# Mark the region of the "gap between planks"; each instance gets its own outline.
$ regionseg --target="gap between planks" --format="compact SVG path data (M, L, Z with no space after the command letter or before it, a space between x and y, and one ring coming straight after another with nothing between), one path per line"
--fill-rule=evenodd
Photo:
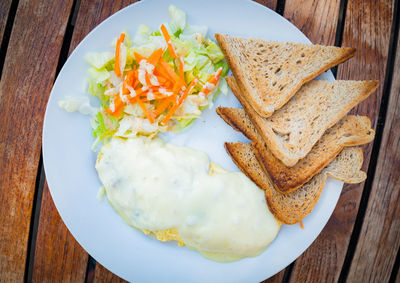
M9 11L5 28L0 48L0 78L2 77L2 73L6 56L7 51L13 25L19 2L19 0L13 0Z
M43 191L45 180L45 174L44 170L43 161L42 150L41 152L36 179L32 210L32 214L29 232L26 262L24 278L24 282L32 282L33 269L37 236L39 221ZM74 0L68 20L67 26L65 32L57 66L56 70L55 79L56 79L62 67L66 61L68 57L68 51L70 44L72 36L74 25L74 21L76 18L76 14L79 7L80 0ZM18 3L18 0L14 1ZM2 64L0 66L2 69ZM0 60L0 64L2 63Z
M350 268L350 266L354 256L357 244L366 212L373 181L376 173L376 167L379 156L379 152L382 140L383 132L385 124L389 98L393 78L394 62L395 64L399 27L400 15L399 4L399 0L395 0L389 45L389 46L383 91L380 108L377 124L375 138L373 145L370 162L368 168L367 177L361 198L359 208L348 248L338 282L346 282Z

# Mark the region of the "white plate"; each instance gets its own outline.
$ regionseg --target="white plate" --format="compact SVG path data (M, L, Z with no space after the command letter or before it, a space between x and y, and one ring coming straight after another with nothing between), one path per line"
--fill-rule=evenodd
M215 32L251 37L256 37L281 41L291 41L309 43L308 39L295 27L276 13L258 4L244 0L208 0L196 1L174 0L170 1L154 0L145 0L124 9L109 18L92 31L79 45L71 55L62 69L55 83L48 103L43 130L43 153L45 170L52 197L63 220L70 231L83 248L101 264L124 279L136 282L259 282L275 274L291 263L313 242L328 220L336 204L343 184L333 180L329 180L314 211L303 221L305 229L300 229L299 225L288 226L284 225L274 242L259 256L230 263L219 263L205 259L199 254L186 248L179 247L174 243L163 243L146 236L126 225L105 200L99 202L96 198L97 190L101 186L94 167L96 156L90 149L93 140L88 117L76 113L72 114L59 109L56 102L68 95L82 95L88 66L83 58L87 52L112 50L110 44L123 29L133 35L140 23L146 24L155 30L161 23L170 21L168 6L172 3L186 12L188 24L208 25L210 38ZM234 131L217 116L214 109L204 111L203 116L187 131L172 138L172 142L205 151L211 159L230 171L238 170L226 153L223 146L224 141L248 141L242 135ZM240 106L231 92L226 96L220 95L214 106ZM322 75L323 79L333 80L332 73Z

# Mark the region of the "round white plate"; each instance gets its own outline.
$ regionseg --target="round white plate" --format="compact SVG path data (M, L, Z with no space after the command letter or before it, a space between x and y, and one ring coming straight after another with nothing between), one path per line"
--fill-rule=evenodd
M209 37L213 38L214 33L226 33L240 36L309 43L308 39L295 27L286 20L271 10L253 2L245 0L207 0L197 1L173 0L169 1L155 0L145 0L124 9L110 17L92 31L73 52L62 69L55 83L48 103L43 130L43 154L45 170L52 197L63 220L70 231L83 248L101 264L124 279L136 282L259 282L275 274L291 263L313 242L328 220L336 204L343 184L333 180L329 180L314 211L303 222L306 229L300 229L299 225L283 226L274 242L259 256L230 263L219 263L204 258L196 252L172 243L159 242L129 227L114 211L106 200L98 201L95 196L101 185L94 167L96 154L90 150L93 141L90 124L88 117L75 113L68 113L57 107L57 102L68 95L81 95L85 92L84 85L88 67L83 58L87 52L112 51L111 42L123 30L127 30L132 36L140 24L145 24L156 30L161 23L170 22L168 10L169 5L173 4L187 12L187 23L194 25L207 25L209 29ZM218 163L228 170L239 171L223 148L224 141L247 142L246 138L233 130L214 112L218 105L239 107L239 104L231 92L226 96L220 95L213 108L203 112L202 118L195 122L190 129L171 138L171 142L202 150L208 154L211 160ZM321 78L333 80L332 73L325 73Z

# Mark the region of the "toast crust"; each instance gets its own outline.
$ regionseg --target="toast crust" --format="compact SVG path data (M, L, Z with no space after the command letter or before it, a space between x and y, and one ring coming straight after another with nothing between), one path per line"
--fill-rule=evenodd
M225 143L225 147L234 162L240 169L244 173L258 186L265 191L266 201L271 213L280 221L286 224L291 225L297 223L303 219L313 210L319 199L328 176L342 181L352 183L361 182L365 180L366 174L360 170L363 160L362 150L360 148L350 147L345 149L323 170L298 190L289 194L282 194L274 188L265 174L257 160L256 154L250 144L242 143Z
M286 105L274 113L274 115L268 118L263 118L258 115L243 96L241 90L235 80L231 77L226 78L229 86L242 105L263 140L272 153L288 167L293 167L300 159L304 158L323 135L325 131L333 126L357 104L368 97L378 86L378 81L365 81L361 82L349 81L336 81L331 83L318 81L312 81L302 88L298 94ZM334 87L347 89L349 85L353 87L361 87L357 94L353 95L340 110L332 110L332 114L328 122L321 118L326 116L319 113L310 113L308 104L312 103L307 101L306 106L302 105L302 93L306 93L309 88L325 88L325 84L328 88ZM296 121L296 115L302 116L301 110L309 115L308 120L302 120L303 130L309 134L297 135L300 131L292 121L287 122L288 112L291 113L292 119ZM321 124L317 120L315 121L318 126L312 126L314 121L313 116L325 122ZM292 136L292 131L298 136L296 141L289 140ZM319 129L316 132L315 128ZM310 120L310 127L308 122Z
M252 141L252 146L260 163L274 187L283 194L288 194L298 189L318 173L336 157L344 147L361 145L369 142L373 140L375 133L371 126L370 120L364 116L348 116L344 118L337 124L326 132L306 157L302 159L293 167L287 167L271 153L265 145L243 109L234 108L218 107L216 110L223 120L233 127L236 130L241 132Z
M301 87L305 83L310 81L331 68L345 61L354 56L356 49L352 48L302 44L296 43L282 43L258 39L248 39L219 34L214 34L222 50L235 78L243 92L243 96L248 100L252 108L262 117L266 118L272 115L274 111L280 108L289 101ZM265 78L256 78L257 83L251 82L245 65L240 58L244 56L248 57L248 54L242 54L244 51L232 46L233 43L239 43L243 41L243 46L252 45L256 45L252 53L259 55L266 50L273 48L279 48L279 53L286 54L290 50L289 56L290 60L285 62L284 65L274 56L267 61L259 62L260 65L265 65ZM276 85L272 85L266 81L275 80L282 80L280 73L284 70L297 67L299 70L289 70L285 75L285 82L282 82L283 89L278 90ZM302 62L307 53L309 58L315 57L314 65L309 63L305 66L297 66L291 61ZM330 53L326 56L326 60L322 60L323 64L318 64L321 60L314 52ZM315 68L311 72L304 72L310 65ZM269 66L276 69L274 73L267 70ZM295 77L291 77L294 72L298 75ZM248 62L248 64L258 64L253 62ZM253 70L250 66L248 69ZM306 51L301 51L306 48Z

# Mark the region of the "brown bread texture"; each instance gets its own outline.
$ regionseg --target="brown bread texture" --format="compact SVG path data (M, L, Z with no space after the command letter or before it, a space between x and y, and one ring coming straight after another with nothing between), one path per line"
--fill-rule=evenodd
M366 174L360 170L363 160L362 149L354 147L347 147L325 168L299 189L289 194L282 194L273 187L256 158L256 153L251 145L246 143L225 143L225 147L235 164L251 179L262 189L265 190L266 201L269 208L276 218L285 224L291 225L297 223L306 217L312 210L318 201L326 182L328 176L347 183L358 183L366 180Z
M270 117L274 111L280 108L299 90L302 85L318 76L329 69L345 61L353 56L355 52L354 48L337 47L295 43L288 42L284 43L260 39L236 37L236 36L217 34L215 36L235 77L243 91L243 94L257 113L262 117Z
M275 189L284 194L290 193L298 189L318 173L336 157L344 147L360 145L367 143L373 140L375 133L371 126L370 120L364 116L349 116L345 117L334 126L327 131L307 155L292 167L288 167L275 157L265 144L258 134L256 129L243 109L235 108L218 107L216 111L224 120L236 130L241 132L252 141L252 147L256 150L259 163L263 167Z
M378 87L378 81L335 81L331 82L323 81L312 81L304 85L294 97L290 101L268 118L263 118L256 113L242 94L243 93L233 77L226 77L228 84L242 105L263 140L271 152L288 167L294 166L298 161L306 156L326 131L333 126L353 108L353 107L366 98Z

